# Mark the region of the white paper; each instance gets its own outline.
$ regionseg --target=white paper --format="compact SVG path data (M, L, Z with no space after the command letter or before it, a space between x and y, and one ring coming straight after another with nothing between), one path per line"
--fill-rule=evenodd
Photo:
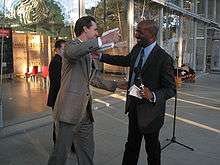
M113 28L115 29L111 29L107 31L102 33L102 36L104 36L112 32L117 31L120 29L118 28Z
M102 45L99 50L100 51L105 51L107 49L114 48L114 44L115 46L114 42L110 42L112 43L107 43ZM102 36L104 36L112 32L120 30L118 29L120 28L115 28L110 30L109 30L103 33Z
M114 43L112 42L110 43L105 44L100 47L99 51L105 51L107 49L113 48L114 47Z
M136 97L140 99L142 99L140 92L142 90L135 85L131 86L133 87L129 87L131 88L127 91L129 91L129 95L132 96Z

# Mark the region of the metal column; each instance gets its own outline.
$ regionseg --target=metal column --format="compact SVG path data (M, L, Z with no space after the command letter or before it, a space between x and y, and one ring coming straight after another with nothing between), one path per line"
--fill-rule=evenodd
M85 0L79 0L78 4L79 2L79 18L85 15Z
M133 28L134 24L134 0L129 0L128 5L128 25L129 31L128 29L129 33L129 37L128 41L129 45L129 52L133 47L133 43L134 39L133 35L134 37L134 26Z
M1 51L1 68L0 83L0 127L1 129L4 125L3 114L3 65L4 49L4 35L2 35ZM3 22L5 19L5 0L3 2Z
M206 65L207 59L206 61L207 53L207 26L205 23L204 41L204 47L205 47L204 51L203 62L203 72L207 71L206 70ZM208 18L208 0L204 1L206 2L205 5L205 17Z
M193 18L193 30L194 28L193 35L193 39L194 37L193 44L193 65L192 66L195 71L196 69L196 56L197 42L197 23L195 18ZM197 13L197 0L194 0L194 12Z
M159 44L162 48L163 46L163 18L164 14L164 10L163 6L160 10L159 21L159 38L158 42L159 40Z
M179 31L178 40L178 53L176 58L178 59L178 67L181 67L182 63L183 55L183 47L182 49L183 41L183 16L180 16L179 25L179 29L178 33ZM183 0L181 0L180 3L181 8L183 8Z

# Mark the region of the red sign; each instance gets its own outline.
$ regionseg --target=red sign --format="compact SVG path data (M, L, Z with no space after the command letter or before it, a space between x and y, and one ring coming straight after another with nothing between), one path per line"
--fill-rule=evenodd
M11 31L10 29L0 29L0 36L3 37L1 36L6 37L10 37Z

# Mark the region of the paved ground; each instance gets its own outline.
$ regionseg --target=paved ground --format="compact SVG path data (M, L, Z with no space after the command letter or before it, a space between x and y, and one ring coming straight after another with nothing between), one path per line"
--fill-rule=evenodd
M178 91L178 97L176 135L177 141L181 142L194 148L194 152L175 143L172 144L162 151L162 165L193 165L197 164L204 165L218 165L220 161L220 125L219 121L220 117L220 74L209 74L207 75L201 76L195 84L183 84L182 88ZM3 165L46 165L49 154L52 150L51 131L52 133L51 126L52 118L48 110L47 114L35 120L30 120L26 122L7 127L1 130L0 149L0 164ZM96 97L94 101L95 129L95 140L96 144L95 161L95 165L120 165L122 160L123 152L127 134L127 127L128 121L123 109L124 105L124 94L122 91L118 91L114 94L110 93L102 97ZM166 139L172 137L173 109L174 99L170 99L167 105L165 124L161 132L161 136L160 136L162 147L167 143ZM143 143L138 165L143 165L147 164ZM73 161L71 155L66 165L71 165ZM95 90L97 94L102 94L103 90ZM11 135L7 136L3 137L3 135Z
M4 125L6 126L13 125L16 123L21 123L25 121L46 116L50 113L50 108L44 105L46 105L47 99L48 87L39 77L38 81L31 81L30 78L27 82L25 79L20 79L8 80L4 82L3 87L3 113ZM105 96L110 94L110 92L97 90L94 90L93 93L94 98L97 98Z

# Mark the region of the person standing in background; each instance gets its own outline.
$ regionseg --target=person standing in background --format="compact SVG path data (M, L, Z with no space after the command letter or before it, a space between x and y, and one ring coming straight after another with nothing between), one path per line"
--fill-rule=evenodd
M52 59L49 65L49 76L50 84L48 96L47 102L47 106L51 107L53 112L54 107L58 92L59 92L61 81L61 75L62 61L65 44L66 41L62 39L60 39L55 42L55 55ZM53 139L54 145L56 142L57 130L57 126L55 122L54 121L53 128ZM71 149L71 150L74 154L75 151L74 144L72 144Z

